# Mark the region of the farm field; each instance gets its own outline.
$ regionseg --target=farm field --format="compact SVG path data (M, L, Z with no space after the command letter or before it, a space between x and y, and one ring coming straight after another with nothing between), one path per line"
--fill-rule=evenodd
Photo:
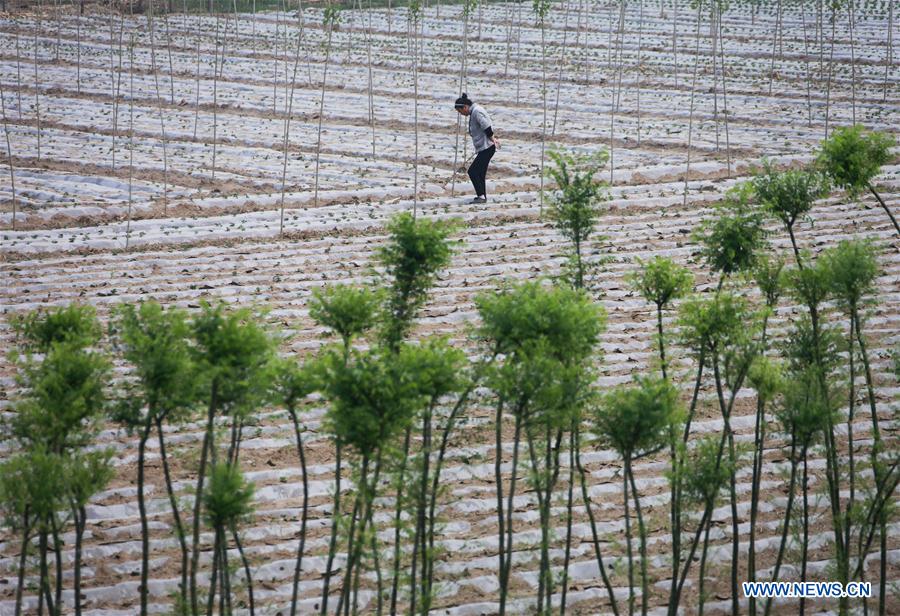
M254 12L129 13L104 6L20 8L0 13L0 71L5 136L0 179L0 343L5 351L22 344L12 321L30 311L80 302L94 307L105 332L119 304L151 300L197 314L205 301L265 310L259 321L280 336L281 355L312 358L332 341L311 310L314 291L341 284L373 283L378 251L391 243L389 220L414 209L419 219L460 222L450 237L460 243L415 317L411 339L442 335L474 361L483 352L472 336L481 319L476 297L508 283L557 278L567 265L568 244L542 198L542 153L553 148L610 156L599 176L610 184L584 259L599 266L590 292L608 316L595 350L597 390L603 393L659 371L656 307L635 291L630 278L656 256L689 269L700 296L716 295L720 274L709 270L695 232L717 216L728 191L755 177L765 159L777 170L803 169L815 161L822 141L846 125L900 136L900 27L888 0L860 0L836 16L817 2L730 2L715 33L709 4L637 2L554 1L540 28L529 3L423 5L413 38L406 6L342 8L339 26L330 29L322 3ZM315 394L304 401L301 417L306 473L300 467L291 417L284 405L268 404L243 425L239 464L253 485L255 514L238 529L254 584L255 612L290 615L304 485L309 516L295 613L319 613L331 537L336 458L328 426L328 399ZM900 395L894 352L900 348L900 237L875 195L835 189L819 199L788 233L775 216L764 221L770 249L794 265L793 238L809 261L845 240L869 239L879 263L863 322L874 400L867 399L867 379L857 365L853 403L844 391L834 428L837 456L856 452L861 483L874 475L865 461L875 445L870 404L877 408L880 452L896 459ZM450 436L440 482L432 613L464 616L501 611L496 480L510 484L517 447L513 417L504 415L495 440L496 401L489 387L480 385ZM750 523L758 394L748 384L736 393L729 424L742 454L734 471L734 506L724 491L711 509L702 601L699 554L692 555L678 613L751 613L747 598L732 603L733 517L737 512L739 577L746 581L752 530L757 580L769 580L778 557L791 472L790 441L774 413L767 414L758 513ZM565 460L550 502L552 603L558 611L566 570L566 610L576 614L614 613L594 552L600 544L620 613L628 613L625 532L637 534L635 519L623 516L623 458L585 429L580 450L591 510L578 498L567 508L571 463ZM110 421L103 424L94 444L114 449L112 479L85 505L80 612L91 616L139 614L142 535L137 497L138 436ZM182 563L156 436L145 443L145 492L149 534L148 613L174 614ZM636 459L631 470L647 527L648 613L666 615L671 576L669 453L667 448ZM808 553L801 559L799 529L792 527L780 579L819 581L836 580L825 446L818 442L808 451ZM513 506L512 564L506 613L535 614L535 595L542 591L540 492L529 487L524 445ZM487 203L472 203L466 173L454 173L473 153L464 125L459 129L452 102L463 91L488 109L502 146L491 161ZM199 454L207 429L204 412L164 426L173 488L189 522ZM890 494L883 547L871 542L863 570L876 595L885 576L885 613L900 613L900 523ZM21 541L7 525L0 533L0 615L15 614ZM387 587L395 543L394 484L385 484L371 520ZM697 391L690 441L724 432L715 380L708 369ZM776 356L808 307L786 292L766 322ZM697 357L671 334L668 369L685 406L691 401ZM872 183L887 209L900 213L900 150L895 145ZM0 359L0 409L9 421L22 391L14 358ZM74 613L74 529L66 528L61 549L63 613ZM359 613L380 609L370 553L359 579ZM36 557L26 574L22 613L43 611ZM198 584L210 585L215 537L205 526L200 535ZM236 613L248 613L242 554L230 549ZM336 607L349 554L337 548L329 607ZM847 336L841 305L829 299L821 310ZM812 613L839 612L838 601L811 598L804 607ZM110 380L124 381L132 368L116 354ZM351 503L358 478L345 471L342 495ZM776 601L772 613L798 614L798 601ZM674 309L663 315L670 333L682 326ZM15 441L2 441L0 459L17 454ZM220 441L227 444L229 426L222 417ZM699 515L684 530L691 537Z

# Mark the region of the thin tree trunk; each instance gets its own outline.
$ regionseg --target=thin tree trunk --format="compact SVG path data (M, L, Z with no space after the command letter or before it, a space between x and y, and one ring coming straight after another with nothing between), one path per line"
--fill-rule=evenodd
M197 574L199 559L199 544L202 497L208 457L215 464L214 420L217 404L218 382L214 379L211 385L211 394L207 412L207 421L201 451L200 463L198 471L197 484L194 495L193 518L192 522L193 528L191 551L190 574L190 593L192 612L198 614L197 579Z
M788 498L783 525L781 538L777 555L771 580L774 582L779 580L779 574L785 551L793 506L794 499L797 468L798 463L795 456L796 452L796 441L792 434L790 459L791 463L791 472L789 481ZM772 605L771 596L766 601L764 612L764 616L768 616Z
M15 600L15 616L21 616L22 599L29 541L29 536L31 529L29 522L29 506L26 504L23 517L23 527L20 551L18 567L17 568L17 582Z
M628 479L630 468L630 453L626 452L624 455L624 463L625 467L623 471L622 478L625 530L626 550L627 560L628 596L629 616L634 614L635 601L634 582L633 550L632 545L631 525L629 507L629 492Z
M800 4L801 8L801 15L803 28L804 44L804 58L806 74L807 97L808 119L808 126L812 128L811 83L811 79L809 57L810 53L807 35L806 16L805 1Z
M641 561L641 582L642 586L641 609L642 616L646 616L648 608L649 589L647 564L646 528L644 522L638 493L631 465L629 461L629 468L628 477L631 487L631 492L634 503L636 516L638 521L639 539L639 550Z
M512 527L513 501L514 497L518 462L519 446L522 424L521 413L517 413L511 470L510 488L507 498L505 528L506 532L504 566L500 574L500 604L499 615L503 616L506 612L506 606L510 572L511 568L513 532ZM501 455L498 450L497 455Z
M831 27L831 39L830 52L828 64L828 72L826 86L826 102L825 125L825 133L824 138L827 139L829 134L830 108L830 102L831 84L834 65L835 32L836 26L836 14L834 8L832 8Z
M82 580L82 553L83 539L86 522L86 511L85 506L81 505L76 508L77 512L73 510L73 515L75 519L76 533L74 556L74 571L73 592L74 598L75 616L82 616L81 596Z
M703 616L706 601L705 578L707 557L708 553L709 537L711 524L707 523L705 528L698 574L698 594L697 598L698 606L698 616Z
M875 189L871 182L867 182L866 185L867 187L885 211L890 219L898 235L900 235L900 226L897 221L893 214L888 207L880 195Z
M147 612L149 557L149 532L144 492L145 472L145 451L147 441L152 424L147 420L141 431L138 446L138 458L137 481L138 503L141 531L141 569L139 593L140 597L140 616L145 616ZM154 409L149 409L149 413L153 413Z
M599 544L599 534L597 529L596 520L591 505L591 500L588 492L586 478L586 472L582 464L580 456L580 424L576 424L575 429L575 457L576 465L579 475L582 498L587 512L590 524L592 537L592 543L595 555L603 582L606 589L614 616L619 616L617 601L604 564Z
M403 450L400 462L399 478L395 498L394 529L394 546L390 603L390 614L396 613L397 599L399 580L401 553L401 539L400 535L401 523L401 516L403 508L405 473L407 460L409 456L409 452L412 429L410 424L406 430Z
M574 435L575 431L573 426L570 432L569 447L569 467L566 518L566 541L561 583L562 587L560 601L560 616L565 616L568 584L568 573L570 561L573 518L572 511L573 507L574 485L574 470L575 466L574 455Z
M801 547L801 583L806 583L809 526L808 484L807 447L804 445L801 455L803 462L802 487L803 509L803 533ZM800 616L804 616L805 612L805 597L801 595L799 609Z
M506 550L505 545L505 520L503 496L502 469L502 414L504 401L502 397L498 402L495 417L495 450L494 475L496 489L498 534L498 559L499 563L498 578L502 588L505 569ZM501 604L505 598L501 590Z
M328 599L328 594L330 583L332 567L335 555L340 507L341 471L341 458L342 448L339 441L336 446L336 453L335 488L332 511L331 535L329 545L329 550L324 577L324 584L321 602L321 607L320 616L325 616L327 613Z
M290 616L295 616L297 603L299 582L305 546L308 515L309 488L305 454L302 441L302 437L296 411L293 407L288 409L293 423L298 454L301 466L303 493L301 519L300 539L298 543L298 548L293 580L292 594Z
M180 591L182 600L186 599L187 595L188 551L184 527L179 510L179 506L175 496L167 456L162 423L162 419L158 417L156 423L160 452L167 492L169 499L174 521L176 536L178 540L181 553L181 574Z
M245 574L248 594L248 602L250 616L255 616L255 607L253 589L253 581L248 560L246 557L244 550L235 526L232 526L231 530L232 536L236 544ZM304 516L305 514L305 507L304 509Z
M641 82L641 68L642 50L643 24L644 4L643 0L639 0L639 14L638 37L637 62L636 71L636 101L637 123L637 145L640 146L641 142L641 111L640 104Z
M47 531L43 528L40 532L39 542L40 560L40 597L42 601L45 597L48 611L51 616L55 613L53 599L51 593L49 573L47 561L48 542L47 541ZM43 614L41 605L39 608L39 614Z
M214 604L215 594L220 556L219 542L220 534L217 528L215 535L213 555L212 570L209 585L209 591L207 601L207 616L212 616ZM197 613L196 611L192 613Z

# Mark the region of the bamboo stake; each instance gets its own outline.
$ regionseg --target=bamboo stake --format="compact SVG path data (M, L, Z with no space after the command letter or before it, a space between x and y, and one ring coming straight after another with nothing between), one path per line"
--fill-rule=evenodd
M5 105L5 93L3 87L2 81L0 81L0 110L2 110L2 118L5 136L12 195L12 229L15 230L16 228L17 206L14 167L11 150L11 146L8 123Z
M302 41L303 32L302 19L302 7L299 0L298 1L298 20L300 20L300 31L296 48L289 95L288 96L288 105L285 117L285 121L283 143L283 165L281 183L280 208L280 222L279 235L283 237L284 229L285 192L286 178L286 172L288 156L288 147L290 131L290 123L292 116L293 98L300 55L300 48Z
M130 32L129 51L129 80L130 84L129 89L129 165L128 188L128 198L126 232L125 249L128 250L129 246L131 221L132 217L133 183L133 171L134 167L133 163L134 153L134 34Z
M167 216L169 183L168 178L167 145L167 139L162 101L159 85L159 78L156 64L155 31L154 27L152 2L150 2L147 14L148 27L150 36L151 58L151 68L154 79L155 91L161 130L163 154L164 186L163 199L163 213Z

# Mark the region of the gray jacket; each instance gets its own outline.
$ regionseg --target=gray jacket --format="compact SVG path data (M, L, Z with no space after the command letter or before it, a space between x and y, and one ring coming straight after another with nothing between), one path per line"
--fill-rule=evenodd
M474 147L477 153L489 148L493 145L485 130L491 128L491 121L490 117L486 111L481 105L473 103L470 109L470 114L468 117L468 131L472 138Z

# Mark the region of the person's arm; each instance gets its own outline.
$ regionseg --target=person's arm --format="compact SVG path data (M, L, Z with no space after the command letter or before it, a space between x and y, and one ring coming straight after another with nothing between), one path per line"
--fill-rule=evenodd
M485 111L479 109L480 113L476 114L476 120L482 128L492 144L499 149L500 145L499 141L494 134L491 123L491 119Z

